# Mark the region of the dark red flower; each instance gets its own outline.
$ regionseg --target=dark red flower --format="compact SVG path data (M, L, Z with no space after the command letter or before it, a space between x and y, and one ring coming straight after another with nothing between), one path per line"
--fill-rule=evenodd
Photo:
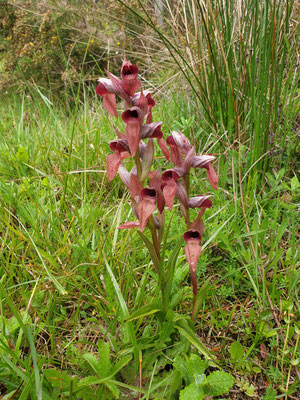
M110 79L104 78L99 78L99 84L96 89L96 93L102 97L103 97L103 105L106 110L114 116L118 117L116 105L116 99L115 95L117 95L123 99L127 103L129 107L131 103L130 96L123 90L120 79L111 73L107 72Z
M215 158L214 156L208 155L203 155L201 156L195 156L193 159L192 163L192 167L196 168L200 167L206 169L207 177L212 187L217 190L218 178L218 177L214 169L211 164L211 163Z
M141 128L143 116L141 110L137 107L133 107L129 109L128 109L124 112L123 112L121 116L123 120L126 124L126 128L125 132L127 136L130 151L132 156L135 156L139 144L140 138Z
M185 252L187 260L189 265L191 276L193 287L193 292L195 296L197 293L197 288L196 271L197 265L202 249L200 245L202 236L200 232L197 230L190 230L184 233L183 237L184 239L187 243L185 247Z
M212 202L209 198L213 196L209 195L201 195L203 196L198 196L190 198L188 203L190 208L208 208L212 207Z
M121 72L122 81L121 82L122 88L129 96L133 96L135 92L139 89L140 85L140 80L137 78L138 74L138 68L136 65L132 65L130 62L125 59L122 65Z
M108 155L106 161L106 169L109 183L113 178L114 178L117 173L122 160L130 156L129 152L128 154L129 149L127 140L122 139L118 139L110 142L110 147L113 152L113 154Z

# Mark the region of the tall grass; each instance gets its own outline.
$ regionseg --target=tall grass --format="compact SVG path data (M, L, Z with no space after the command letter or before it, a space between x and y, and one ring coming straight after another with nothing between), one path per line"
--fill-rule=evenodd
M297 18L295 1L262 0L264 1L221 0L214 1L190 0L164 1L164 25L158 24L150 11L141 0L136 1L144 12L140 13L134 8L130 8L123 0L118 0L147 25L151 27L173 59L177 67L183 74L199 102L209 129L213 130L219 136L226 131L233 147L237 148L245 144L248 155L248 194L252 194L254 189L262 182L262 178L275 154L279 161L283 160L286 149L287 134L292 131L296 117L297 85L297 46L299 35L298 25L294 18Z

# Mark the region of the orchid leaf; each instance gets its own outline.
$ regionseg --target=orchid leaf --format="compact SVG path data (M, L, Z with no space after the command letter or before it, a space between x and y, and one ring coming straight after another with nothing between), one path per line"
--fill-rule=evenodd
M151 303L144 306L143 306L130 315L129 318L126 319L127 322L130 321L150 315L154 314L159 311L162 311L162 307L161 302L157 301L155 301Z
M211 354L209 350L205 347L188 324L187 320L185 318L179 317L179 318L175 320L175 327L179 332L179 333L187 339L200 353L206 357L206 359L213 361L214 366L217 367L216 361L217 361L215 356Z
M167 302L167 304L169 304L172 288L173 279L175 270L175 266L178 258L178 255L183 243L183 239L181 238L169 256L168 261L166 265L165 286L165 298Z
M138 230L138 232L145 244L148 249L152 260L155 267L157 271L159 270L159 266L160 264L156 253L154 247L152 243L143 233Z

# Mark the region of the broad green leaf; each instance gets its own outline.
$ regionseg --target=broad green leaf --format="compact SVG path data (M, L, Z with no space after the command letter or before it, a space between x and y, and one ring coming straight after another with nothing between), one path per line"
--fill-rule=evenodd
M185 380L186 383L188 384L192 383L193 379L192 374L191 375L188 367L187 362L187 361L182 358L183 357L177 356L176 356L173 361L173 366L182 376Z
M194 383L192 383L192 384L186 387L185 389L181 390L179 399L182 400L203 400L205 395L201 387L199 387Z
M191 354L191 355L188 361L187 362L188 369L190 373L192 376L196 376L204 374L205 371L208 366L208 361L206 360L202 360L199 356L195 354Z
M127 322L136 319L150 315L162 310L161 302L157 301L155 301L151 303L143 306L131 314L126 320Z
M207 382L209 385L211 389L211 391L214 396L218 396L229 392L229 391L234 384L235 380L232 375L223 371L214 371L214 372L210 374L207 378Z
M291 180L291 191L293 192L297 190L299 186L299 182L297 176L294 176Z
M235 363L240 361L243 359L244 353L244 349L240 342L236 341L232 343L229 350L231 357L231 361Z

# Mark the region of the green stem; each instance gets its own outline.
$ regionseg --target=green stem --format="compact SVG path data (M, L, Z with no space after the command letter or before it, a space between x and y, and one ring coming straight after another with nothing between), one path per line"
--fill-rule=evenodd
M141 166L140 157L139 148L138 146L136 153L134 157L135 164L137 168L137 174L139 179L142 185L141 178Z
M185 190L186 188L187 197L189 200L190 184L190 178L189 174L188 174L184 176ZM186 219L187 231L190 227L190 223L189 212L189 208L187 208L186 211Z

